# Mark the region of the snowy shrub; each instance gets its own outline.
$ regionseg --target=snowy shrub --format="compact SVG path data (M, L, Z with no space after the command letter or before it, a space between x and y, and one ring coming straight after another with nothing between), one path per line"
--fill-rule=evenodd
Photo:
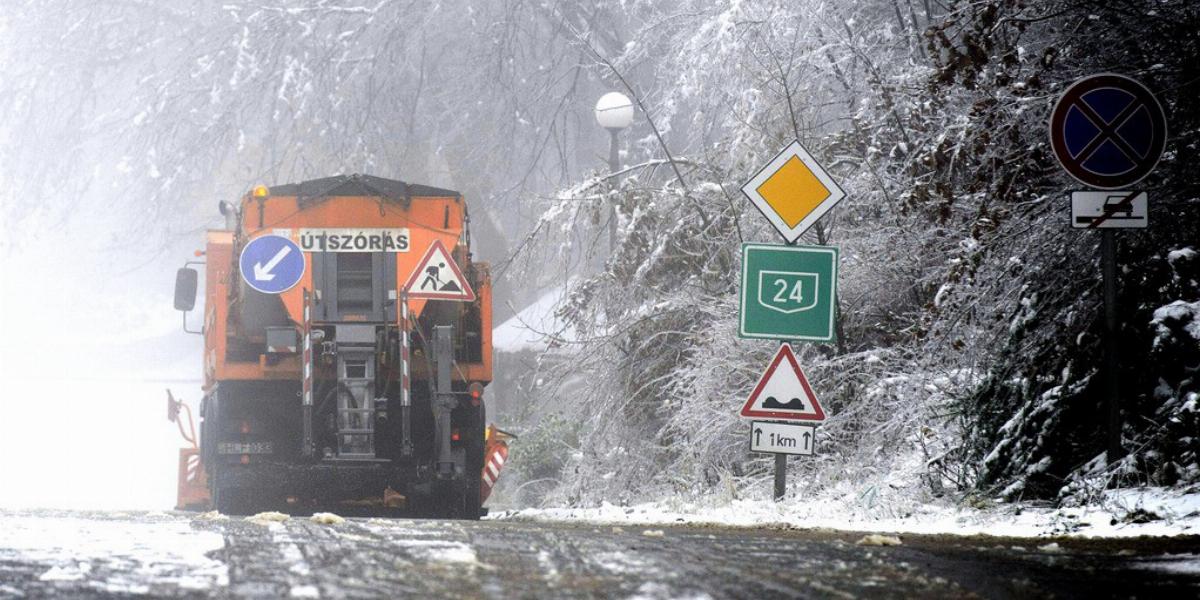
M774 237L735 191L784 141L797 136L832 170L850 196L809 235L808 243L836 243L842 250L838 343L799 345L800 359L831 417L818 434L819 456L795 461L805 491L841 492L864 510L893 510L921 498L997 493L1006 498L1070 498L1097 485L1169 484L1196 480L1194 303L1197 299L1194 251L1180 247L1198 238L1194 220L1170 217L1197 191L1189 179L1173 174L1186 164L1170 153L1150 182L1175 182L1152 202L1161 218L1148 232L1121 235L1121 384L1128 458L1110 467L1103 459L1105 377L1100 368L1102 329L1096 234L1068 228L1067 179L1059 173L1045 141L1045 116L1061 87L1082 73L1107 69L1108 60L1141 66L1155 89L1176 89L1163 96L1181 140L1195 138L1195 114L1174 101L1187 96L1171 82L1197 82L1193 45L1139 47L1118 60L1120 43L1146 38L1140 26L1098 8L1099 19L1083 19L1086 36L1071 34L1085 9L1061 3L953 2L947 12L926 16L924 35L895 37L893 5L865 3L852 10L805 3L791 20L739 5L737 19L719 7L653 25L654 40L635 34L638 59L654 58L638 80L660 91L638 99L660 127L644 140L623 181L597 176L560 194L533 247L579 248L574 228L578 211L615 199L620 226L618 249L596 273L578 282L561 314L591 335L561 363L586 374L591 390L581 401L581 453L566 468L556 501L584 504L718 493L733 480L740 494L766 494L771 461L746 453L746 424L734 414L774 349L770 343L735 338L738 244ZM1195 9L1162 5L1153 39L1170 39L1197 18ZM619 76L635 56L598 59L602 76ZM1173 152L1195 154L1182 140Z
M978 461L981 488L1008 498L1058 498L1061 502L1086 502L1108 486L1185 483L1196 480L1196 420L1184 407L1195 384L1198 344L1189 332L1190 306L1200 297L1192 251L1186 247L1200 237L1200 226L1178 211L1195 202L1198 191L1190 166L1195 157L1200 118L1190 99L1198 92L1195 41L1163 43L1200 24L1200 11L1185 5L1156 5L1151 21L1127 22L1116 9L1062 5L1031 7L989 1L946 21L938 38L944 46L959 38L968 52L949 51L955 59L943 72L973 91L972 117L987 125L970 134L987 142L988 151L969 157L977 173L960 185L988 185L994 198L989 227L975 237L979 250L950 272L955 287L942 298L929 330L964 340L970 363L986 369L981 384L956 403L968 423L969 461ZM1066 201L1070 190L1047 155L1042 120L1059 90L1078 75L1107 70L1128 71L1159 92L1176 138L1156 172L1139 186L1155 189L1150 230L1118 232L1120 364L1116 373L1106 373L1102 361L1103 324L1097 232L1068 230ZM1123 446L1128 455L1115 462L1106 457L1107 390L1111 380L1119 387ZM1034 11L1048 18L1029 24L1007 20ZM1006 30L983 41L975 35L980 28ZM996 153L999 134L1007 140L1008 155ZM1002 83L1020 80L1025 84L1006 93ZM1052 93L1020 98L1040 86ZM1076 22L1079 32L1068 35L1062 32Z
M562 469L579 450L578 433L580 424L556 414L552 414L541 420L537 426L509 445L510 451L503 475L506 489L510 500L525 506L535 506L540 504L546 492L561 483Z

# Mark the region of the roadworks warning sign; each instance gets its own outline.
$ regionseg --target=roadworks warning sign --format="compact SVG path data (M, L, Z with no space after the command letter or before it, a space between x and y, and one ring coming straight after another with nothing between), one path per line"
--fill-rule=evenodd
M409 299L429 299L463 301L475 301L476 295L460 269L440 240L435 240L409 278L405 286Z

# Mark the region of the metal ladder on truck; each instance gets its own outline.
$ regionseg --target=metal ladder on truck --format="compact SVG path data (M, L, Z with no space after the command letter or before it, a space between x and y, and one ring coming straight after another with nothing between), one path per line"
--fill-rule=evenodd
M352 460L375 459L374 427L375 405L375 373L376 363L374 326L346 326L338 326L337 353L337 458Z

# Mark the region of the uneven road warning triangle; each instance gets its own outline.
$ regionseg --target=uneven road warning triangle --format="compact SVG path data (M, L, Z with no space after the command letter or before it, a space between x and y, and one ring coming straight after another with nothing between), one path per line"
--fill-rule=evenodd
M826 416L799 364L789 344L783 344L766 370L740 412L742 417L823 422Z
M404 286L409 298L463 301L474 301L476 296L460 269L440 240L435 240L426 253Z

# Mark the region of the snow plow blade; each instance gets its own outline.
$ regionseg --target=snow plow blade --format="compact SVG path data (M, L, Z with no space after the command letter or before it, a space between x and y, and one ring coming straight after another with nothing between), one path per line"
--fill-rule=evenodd
M485 455L483 465L481 488L481 503L487 500L498 480L501 471L508 455L508 441L517 438L512 434L501 430L494 425L489 425L485 433Z
M171 392L167 389L168 413L168 420L177 424L181 435L190 447L181 448L179 452L176 510L199 511L209 510L211 506L211 498L207 483L207 477L196 439L192 414L188 405L174 398ZM188 431L184 429L183 421L180 417L180 409L185 412L188 420Z

